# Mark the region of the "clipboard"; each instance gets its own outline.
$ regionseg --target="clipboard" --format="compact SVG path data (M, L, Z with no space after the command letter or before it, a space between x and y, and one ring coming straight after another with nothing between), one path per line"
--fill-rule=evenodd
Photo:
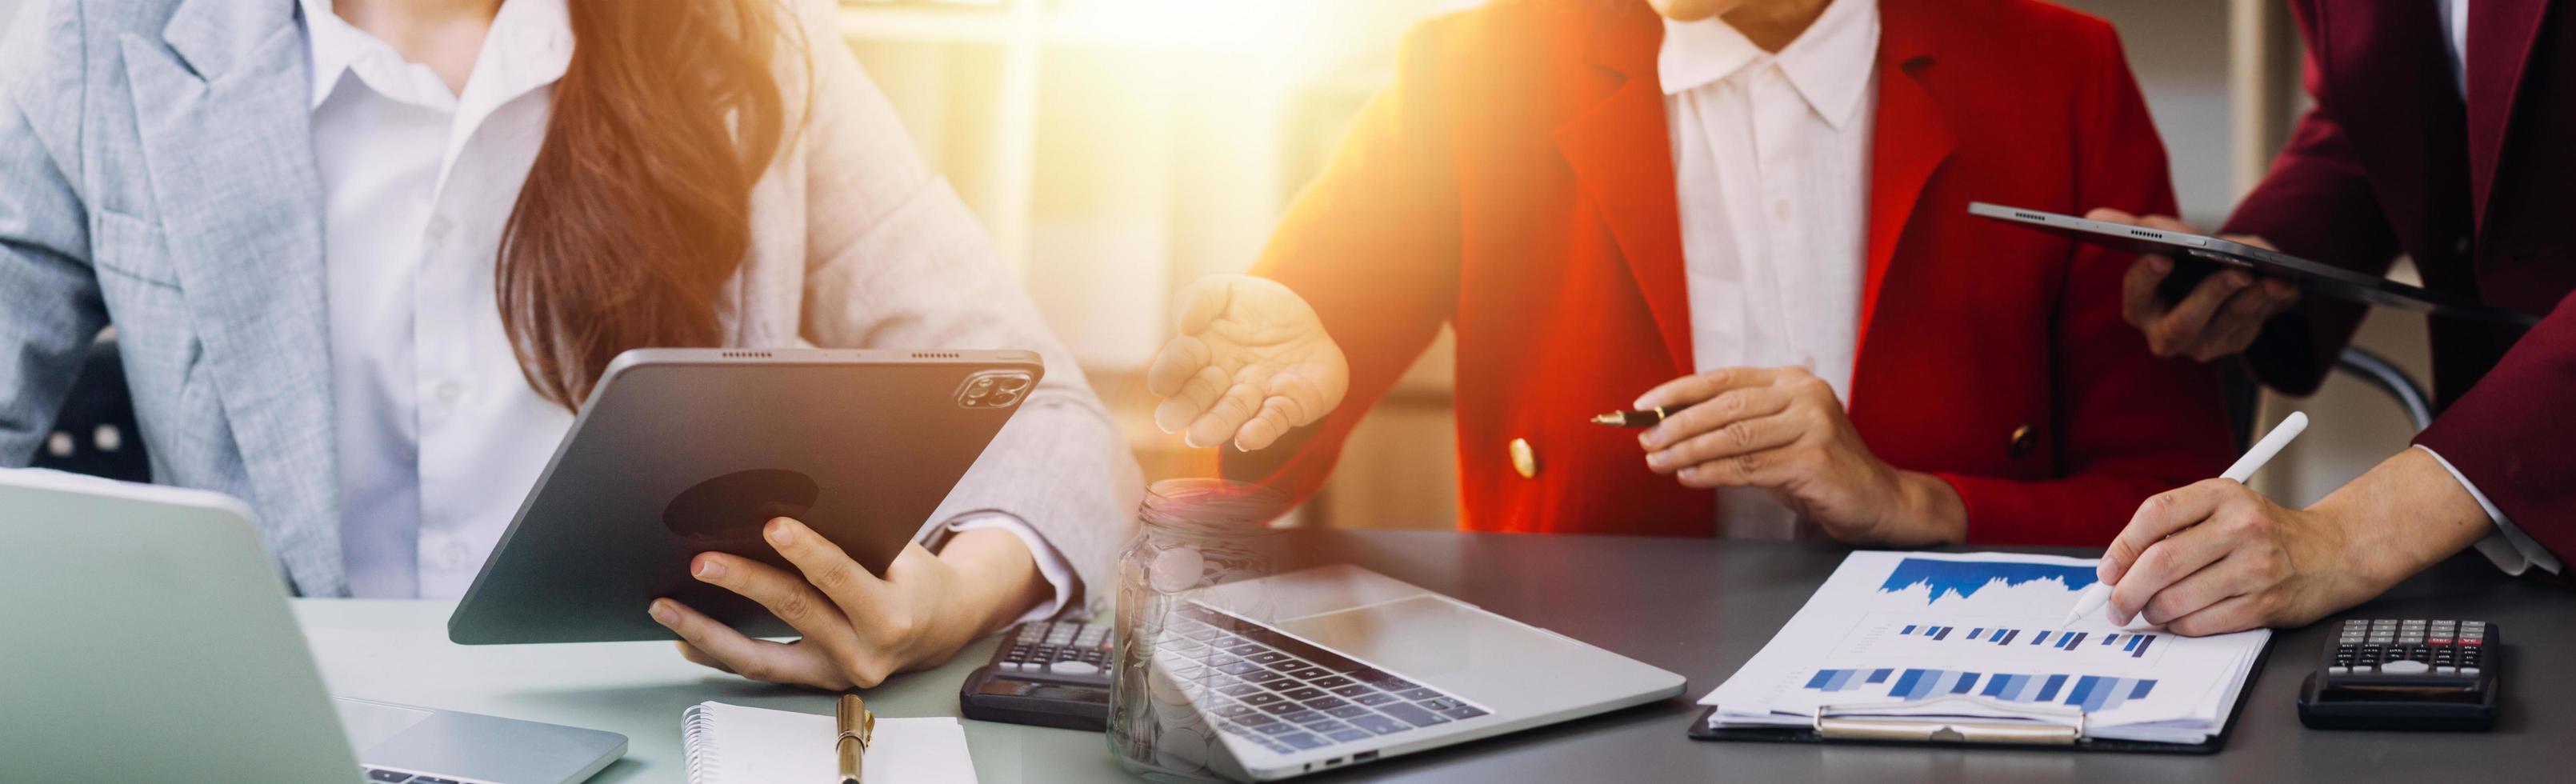
M1827 707L1808 727L1766 727L1756 726L1713 728L1708 723L1718 708L1712 705L1696 715L1687 733L1690 739L1708 741L1805 743L2130 753L2213 754L2222 750L2261 679L2272 645L2268 640L2252 662L2248 678L2219 731L2200 743L2169 743L2087 737L2081 712L2039 711L2026 706L1969 695L1944 695L1907 703L1881 703ZM2025 714L2041 722L1985 722L1931 717L1916 719L1839 717L1834 713L1897 707L1927 707L1963 701L1988 710Z

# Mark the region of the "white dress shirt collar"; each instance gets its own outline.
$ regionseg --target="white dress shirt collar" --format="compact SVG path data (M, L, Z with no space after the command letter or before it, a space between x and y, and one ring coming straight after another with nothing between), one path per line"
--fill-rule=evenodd
M460 114L478 114L517 96L559 80L567 68L574 46L565 0L506 0L499 9L483 44L493 51L478 58L462 96L452 92L431 68L407 61L396 48L342 20L332 9L332 0L298 0L305 19L312 74L311 108L318 108L346 75L352 75L383 96L399 102Z
M1805 32L1776 54L1763 51L1740 32L1717 17L1690 22L1663 20L1665 34L1657 57L1661 86L1666 95L1674 95L1729 77L1766 58L1775 61L1802 99L1830 126L1838 130L1855 117L1869 92L1880 32L1880 18L1876 0L1833 0Z

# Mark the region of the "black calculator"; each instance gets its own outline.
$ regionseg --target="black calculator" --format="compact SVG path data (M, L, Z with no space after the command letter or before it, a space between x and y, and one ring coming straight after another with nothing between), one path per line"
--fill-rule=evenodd
M2326 644L2319 670L2303 684L2298 705L2301 721L2311 728L2346 729L2484 730L2492 727L2500 711L2501 694L2499 628L2484 621L2440 619L2351 619L2338 622L2335 638Z
M1110 673L1112 648L1109 625L1067 620L1027 622L1009 630L991 662L973 672L960 689L962 715L971 719L1104 732L1111 695Z

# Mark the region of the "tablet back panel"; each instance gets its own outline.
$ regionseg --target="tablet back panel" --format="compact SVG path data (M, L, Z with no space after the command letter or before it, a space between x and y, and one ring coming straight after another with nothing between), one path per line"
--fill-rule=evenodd
M1025 351L937 352L807 349L773 350L655 349L628 352L612 365L449 622L450 639L460 643L587 642L676 638L645 613L654 597L672 597L755 636L792 636L794 631L750 601L690 578L687 563L699 552L724 551L792 569L759 536L761 524L779 515L798 519L839 544L859 563L879 574L914 537L1035 385L1044 368L1037 354Z

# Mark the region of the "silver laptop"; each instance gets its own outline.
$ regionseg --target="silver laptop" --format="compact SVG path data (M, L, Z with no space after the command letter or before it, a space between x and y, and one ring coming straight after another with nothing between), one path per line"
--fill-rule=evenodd
M1275 780L1436 748L1674 697L1685 689L1684 677L1358 567L1341 565L1219 585L1175 598L1173 617L1158 634L1151 668L1155 689L1187 697L1157 704L1167 755L1234 779Z
M496 784L563 784L584 780L624 754L628 740L619 734L328 696L284 595L282 578L265 553L246 506L214 493L119 483L47 471L0 471L0 534L12 562L0 576L0 719L0 778L17 781L341 781Z

